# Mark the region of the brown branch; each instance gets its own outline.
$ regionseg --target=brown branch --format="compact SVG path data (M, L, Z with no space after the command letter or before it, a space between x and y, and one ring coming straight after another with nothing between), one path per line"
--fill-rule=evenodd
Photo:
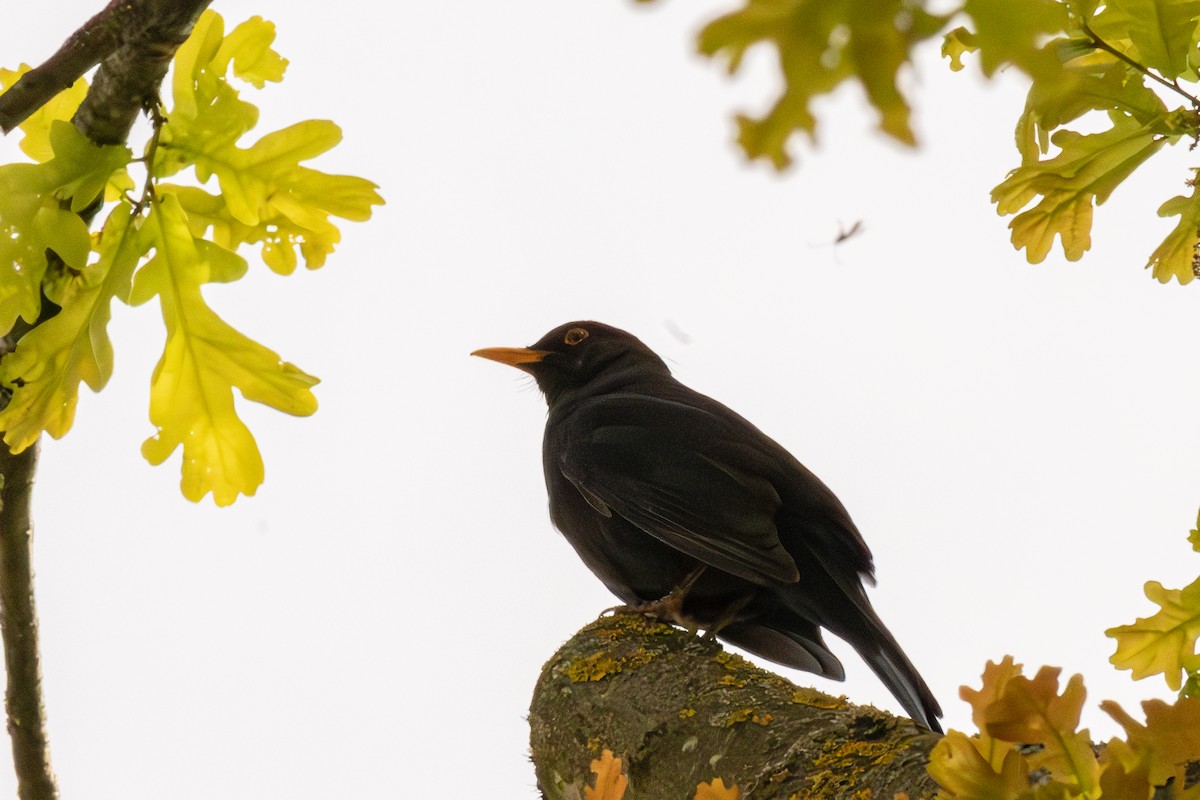
M26 74L0 97L0 131L9 132L96 64L101 64L88 95L76 118L77 127L99 144L122 144L138 113L157 96L158 88L174 53L190 33L197 18L213 0L112 0L106 7L75 32L53 56Z
M30 504L38 451L37 443L15 456L0 443L0 622L8 681L5 702L20 800L54 800L58 793L50 763L41 690L41 674L38 645L38 627L33 589L32 556L32 530Z
M940 738L905 719L801 687L723 651L719 644L633 614L601 618L578 633L543 668L530 710L531 751L541 792L551 800L581 796L591 761L607 748L622 758L630 782L624 800L692 797L699 782L721 777L726 785L737 783L744 797L891 797L900 791L915 799L932 797L937 787L925 771L929 751Z

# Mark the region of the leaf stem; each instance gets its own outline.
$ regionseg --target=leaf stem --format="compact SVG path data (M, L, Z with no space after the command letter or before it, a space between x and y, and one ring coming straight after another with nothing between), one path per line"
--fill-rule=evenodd
M152 122L152 132L143 161L146 172L143 195L134 206L134 215L139 214L151 203L157 200L154 184L154 164L158 149L163 126L168 120L162 112L161 102L157 96L146 104L146 112Z
M1194 108L1200 109L1200 99L1188 93L1179 86L1177 81L1169 81L1147 67L1141 64L1111 45L1095 33L1086 21L1081 21L1081 29L1089 38L1095 47L1112 55L1137 71L1186 98Z

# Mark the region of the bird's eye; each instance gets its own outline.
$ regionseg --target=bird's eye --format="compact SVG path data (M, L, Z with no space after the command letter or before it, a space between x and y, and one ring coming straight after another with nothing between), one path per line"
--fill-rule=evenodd
M564 342L568 345L577 345L589 336L589 332L585 329L576 327L568 330L564 338Z

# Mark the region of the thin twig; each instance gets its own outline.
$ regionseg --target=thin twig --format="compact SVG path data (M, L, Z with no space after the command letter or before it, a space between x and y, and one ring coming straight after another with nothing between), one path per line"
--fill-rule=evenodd
M1194 108L1200 108L1200 99L1190 94L1181 88L1176 81L1169 81L1150 69L1131 58L1108 43L1094 32L1086 21L1081 21L1081 30L1087 35L1095 47L1112 55L1144 75L1186 98Z

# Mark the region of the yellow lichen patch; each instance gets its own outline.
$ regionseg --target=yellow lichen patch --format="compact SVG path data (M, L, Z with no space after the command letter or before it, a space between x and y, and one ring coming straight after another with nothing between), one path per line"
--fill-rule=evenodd
M728 727L749 721L754 717L754 711L750 708L744 708L729 712L722 718L718 718L718 723Z
M722 685L733 686L739 688L744 686L746 684L746 680L737 678L732 675L723 675L719 681Z
M790 769L784 768L770 775L768 779L768 782L773 784L782 782L783 781L790 777L791 773Z
M724 651L721 651L713 656L713 660L723 666L728 670L745 669L754 669L753 665L745 659L738 655Z
M604 617L593 623L592 635L598 639L609 642L618 640L627 636L654 636L674 633L675 629L669 625L662 623L640 614L619 614L609 617Z
M687 719L693 717L696 713L696 709L688 707L690 708L684 708L679 711L679 719Z
M606 653L600 652L565 665L563 672L574 683L602 680L609 675L619 671L620 667L617 661Z
M756 714L752 716L750 721L761 726L766 726L770 724L774 721L774 715L767 713L766 714L760 715Z
M812 795L820 797L843 797L858 800L870 800L872 794L869 789L856 789L865 771L869 768L889 764L895 759L897 752L905 746L903 740L889 740L873 742L827 742L823 751L813 762L814 769L810 775Z
M576 683L602 680L626 669L634 669L649 663L653 658L653 654L643 648L639 648L628 656L617 659L602 651L566 664L562 668L562 673L570 680Z
M846 696L835 697L807 687L796 687L790 699L790 703L804 705L817 708L830 709L843 708L846 704Z
M885 765L891 763L896 755L896 743L888 740L873 742L866 742L856 741L843 743L831 752L823 755L814 762L820 765L827 759L841 761L849 758L864 759L875 765Z
M592 737L588 739L586 746L589 751L596 751L600 749L602 743L599 737Z

